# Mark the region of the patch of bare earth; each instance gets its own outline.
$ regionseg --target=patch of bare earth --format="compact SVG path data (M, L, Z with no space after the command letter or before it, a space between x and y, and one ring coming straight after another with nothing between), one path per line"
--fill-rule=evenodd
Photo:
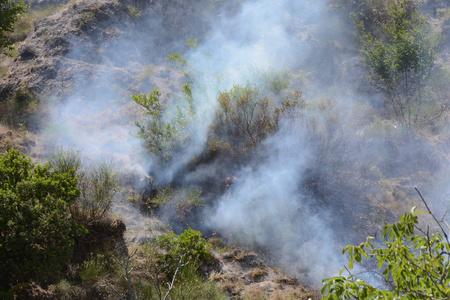
M214 257L221 262L222 269L218 272L213 271L210 275L210 279L219 283L222 288L231 299L262 299L272 300L295 299L305 300L310 299L320 299L320 294L309 287L298 282L297 278L286 275L264 263L256 253L247 251L240 249L236 249L230 252L222 253L213 250Z
M37 157L37 139L35 135L25 130L15 129L10 128L4 125L0 124L0 154L6 152L10 149L13 148L17 149L31 157Z

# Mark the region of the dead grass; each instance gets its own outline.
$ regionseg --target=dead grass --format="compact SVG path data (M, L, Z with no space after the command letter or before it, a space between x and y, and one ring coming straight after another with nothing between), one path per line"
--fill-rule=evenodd
M244 283L240 282L242 281L232 280L227 280L223 282L222 281L221 287L222 291L234 296L238 295L242 294L241 293L244 289Z
M255 268L257 269L253 269L250 273L251 276L254 277L262 277L268 274L268 271L264 268Z
M253 288L249 289L243 293L243 299L246 300L268 300L269 298L268 294L263 290L258 288Z

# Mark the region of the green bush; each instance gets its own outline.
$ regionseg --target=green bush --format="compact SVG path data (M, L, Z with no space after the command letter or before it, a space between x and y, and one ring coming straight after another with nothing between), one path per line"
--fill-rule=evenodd
M350 245L344 248L343 253L349 253L349 269L352 270L355 261L360 263L365 259L374 259L378 262L378 266L382 271L385 280L390 283L391 288L384 290L374 287L363 280L353 275L347 277L341 275L347 269L343 269L339 276L325 279L322 291L324 300L331 299L450 299L450 282L449 271L450 246L448 236L448 228L444 229L445 223L436 220L439 230L433 233L428 230L415 233L418 222L418 214L413 207L412 211L401 216L399 222L385 226L383 230L384 245L377 248L372 244L373 237L368 237L366 242L356 246Z
M209 249L212 246L202 237L200 232L189 228L184 231L184 233L178 235L170 233L157 237L156 244L165 252L162 257L162 261L168 265L165 272L171 279L180 262L183 264L187 264L200 265L209 261L212 259L212 255Z
M77 185L77 179L73 170L65 173L59 173L51 170L49 165L36 165L16 150L12 149L0 157L0 270L0 290L4 291L16 285L31 280L44 281L56 274L71 257L74 238L80 229L70 218L69 208L76 200L80 194Z
M0 0L0 49L7 47L9 47L12 43L11 39L4 33L8 32L12 32L14 29L14 25L17 21L21 13L25 13L27 6L23 0L18 1L8 0Z
M177 108L176 112L169 112L167 108L163 107L160 102L161 92L155 88L147 95L141 95L135 94L131 97L142 109L147 119L142 123L135 122L139 129L139 136L144 139L147 150L157 158L159 163L163 164L171 162L175 153L188 143L189 135L185 130L188 124L191 120L194 113L189 97L188 102L173 104ZM188 84L184 86L186 94L190 91Z
M370 70L377 85L381 86L386 95L386 106L390 108L391 112L400 123L409 128L413 127L427 118L422 109L424 104L427 100L423 95L423 91L427 78L430 74L437 56L440 36L428 23L426 18L419 13L417 9L409 9L407 1L393 3L388 11L389 19L381 27L383 33L379 39L367 31L363 22L356 22L357 34L361 47L361 58L363 62Z

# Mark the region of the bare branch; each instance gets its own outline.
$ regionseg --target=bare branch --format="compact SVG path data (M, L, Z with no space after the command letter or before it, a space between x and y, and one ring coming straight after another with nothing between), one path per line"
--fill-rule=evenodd
M415 189L419 195L422 201L426 207L428 211L440 228L448 243L448 236L441 224L441 221L440 223L432 212L424 198L421 193L417 187L415 187Z

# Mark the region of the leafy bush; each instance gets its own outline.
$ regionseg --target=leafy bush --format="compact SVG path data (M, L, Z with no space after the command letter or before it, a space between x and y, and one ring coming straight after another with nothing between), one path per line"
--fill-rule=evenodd
M200 232L190 228L185 230L182 234L178 235L170 233L157 237L156 243L165 253L162 258L162 260L167 266L166 272L171 278L180 262L184 264L186 263L190 264L199 265L208 261L213 257L208 248L212 246L202 237Z
M49 165L36 165L16 150L12 149L0 157L0 233L0 264L2 272L0 274L0 289L4 291L13 286L31 280L44 281L60 270L63 265L70 259L73 243L73 239L80 229L70 218L69 208L76 200L80 193L77 187L77 180L74 169L64 173L53 172Z
M386 94L387 100L386 106L390 106L398 122L409 128L413 127L428 117L423 114L422 108L426 99L422 96L426 78L429 76L438 52L439 36L431 27L424 16L420 15L417 9L408 9L407 1L403 1L392 4L388 10L389 20L382 25L383 33L382 38L378 39L366 31L363 21L356 25L357 33L361 46L361 58L363 62L370 70L376 83L380 85Z
M418 213L413 207L412 211L401 216L399 222L385 226L383 230L384 246L376 248L372 243L373 237L368 237L366 242L356 246L350 245L344 248L343 253L349 253L349 269L351 270L355 261L360 263L365 259L377 259L378 267L383 270L384 279L391 283L392 289L385 290L379 289L352 275L346 277L341 274L347 269L342 270L340 276L325 279L322 291L324 295L323 299L448 299L450 295L449 259L450 247L448 236L448 227L444 231L443 223L434 218L440 230L433 233L420 230L419 235L415 232L418 222Z

